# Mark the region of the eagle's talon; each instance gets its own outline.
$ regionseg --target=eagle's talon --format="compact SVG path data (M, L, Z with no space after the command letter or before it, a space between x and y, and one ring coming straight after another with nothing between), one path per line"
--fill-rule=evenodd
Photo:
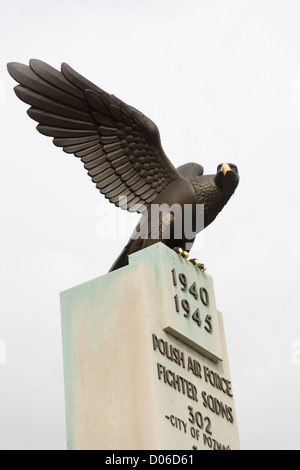
M188 252L184 250L180 247L175 247L173 248L176 253L180 256L181 256L185 259L187 259L189 255L189 252Z
M188 260L196 267L198 267L200 262L199 261L199 260L195 258L193 259Z
M180 256L182 256L183 250L181 247L174 247L173 250Z
M200 269L203 272L207 271L206 270L206 266L204 264L200 263L198 259L194 258L194 259L189 260L195 267Z

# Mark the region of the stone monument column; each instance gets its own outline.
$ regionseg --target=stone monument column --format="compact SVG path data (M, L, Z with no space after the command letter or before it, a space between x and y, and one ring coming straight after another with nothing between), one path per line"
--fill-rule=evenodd
M61 293L61 305L68 449L138 450L183 450L236 449L240 448L232 385L230 375L222 315L217 309L212 279L208 274L204 273L163 244L159 243L129 256L129 265Z

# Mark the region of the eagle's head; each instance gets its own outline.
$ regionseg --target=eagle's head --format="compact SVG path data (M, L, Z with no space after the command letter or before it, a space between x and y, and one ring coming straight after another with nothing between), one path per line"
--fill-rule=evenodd
M239 182L239 175L238 170L236 165L231 163L227 164L228 163L223 163L218 165L217 170L215 177L215 183L220 190L221 190L223 194L229 197L233 194Z

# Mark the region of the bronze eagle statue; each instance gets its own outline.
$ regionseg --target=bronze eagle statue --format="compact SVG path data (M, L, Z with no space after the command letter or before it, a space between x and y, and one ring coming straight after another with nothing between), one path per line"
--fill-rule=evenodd
M44 135L53 137L54 146L62 147L65 152L79 157L92 180L103 195L112 203L125 210L142 213L140 223L111 269L116 269L128 264L128 255L160 241L180 252L184 251L187 256L197 234L214 220L233 194L239 182L239 175L236 165L224 163L218 166L216 174L204 175L203 167L195 163L188 163L176 169L167 157L162 147L158 128L150 119L133 107L101 89L79 74L64 62L61 66L61 72L39 60L31 59L28 66L14 62L7 64L8 72L19 84L14 89L16 94L21 100L30 105L28 115L38 123L37 130ZM154 218L153 211L154 206L159 208ZM199 217L202 223L198 223Z

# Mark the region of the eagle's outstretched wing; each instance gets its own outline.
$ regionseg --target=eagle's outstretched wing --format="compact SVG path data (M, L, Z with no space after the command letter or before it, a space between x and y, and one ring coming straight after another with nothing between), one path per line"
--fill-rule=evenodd
M44 135L54 137L53 144L62 147L64 151L81 158L88 173L102 194L114 204L130 211L142 212L170 183L181 176L168 159L163 151L157 126L139 111L97 87L64 63L60 72L40 60L31 60L29 66L17 63L9 63L7 67L10 74L21 85L15 86L15 93L23 101L31 105L28 111L30 117L39 122L37 130Z

